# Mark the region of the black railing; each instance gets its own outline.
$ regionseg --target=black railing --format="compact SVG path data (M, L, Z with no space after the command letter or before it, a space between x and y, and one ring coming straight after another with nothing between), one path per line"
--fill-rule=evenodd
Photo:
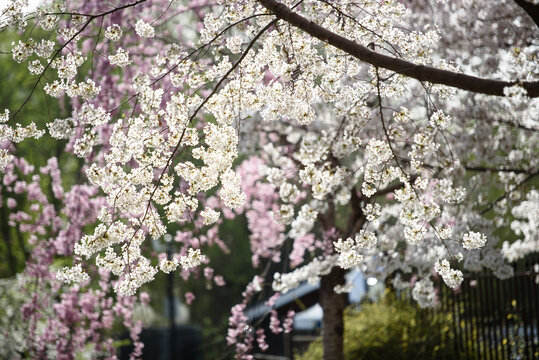
M442 284L438 286L441 311L451 318L452 327L450 335L458 353L472 354L478 359L539 359L539 275L533 271L515 272L515 276L506 280L500 280L489 274L475 274L467 276L459 289L454 291Z

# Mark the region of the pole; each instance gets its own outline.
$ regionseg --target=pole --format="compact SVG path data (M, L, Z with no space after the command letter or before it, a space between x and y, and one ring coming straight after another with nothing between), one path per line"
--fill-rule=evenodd
M174 295L173 289L174 285L174 281L173 270L167 276L168 281L167 284L167 288L169 311L169 327L170 325L169 334L169 360L175 360L175 348L174 344L175 340L175 318ZM172 259L172 245L167 241L167 259L170 260Z

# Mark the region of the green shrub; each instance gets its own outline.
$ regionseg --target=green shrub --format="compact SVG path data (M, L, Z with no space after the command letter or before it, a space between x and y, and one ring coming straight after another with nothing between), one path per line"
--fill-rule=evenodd
M451 327L451 314L439 312L429 312L418 307L414 302L398 299L393 293L388 293L376 303L363 303L360 308L350 307L345 311L345 326L344 345L345 359L349 360L364 359L374 360L379 359L466 359L473 358L472 354L457 353ZM323 358L322 340L318 339L310 345L307 351L295 359L304 360L314 360Z

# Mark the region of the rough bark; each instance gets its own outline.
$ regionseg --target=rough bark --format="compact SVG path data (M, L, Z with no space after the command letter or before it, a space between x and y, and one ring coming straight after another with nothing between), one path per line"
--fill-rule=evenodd
M409 77L422 81L449 86L472 92L500 96L504 96L504 88L519 84L525 88L530 97L539 97L539 82L527 82L492 80L450 71L433 68L428 66L418 65L408 61L378 53L353 41L331 31L300 15L276 0L258 0L265 8L269 10L278 18L335 47L340 49L358 59L374 66L384 68Z
M334 267L330 273L321 278L320 297L320 304L323 310L323 319L322 334L324 353L324 360L344 360L343 340L344 330L344 323L343 314L347 299L346 294L338 294L333 291L335 285L344 284L344 270L339 267Z

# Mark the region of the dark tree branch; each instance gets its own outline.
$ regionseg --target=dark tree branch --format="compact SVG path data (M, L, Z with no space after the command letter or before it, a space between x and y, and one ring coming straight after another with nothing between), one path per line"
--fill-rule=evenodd
M363 223L365 217L362 210L361 206L361 202L362 194L358 194L357 190L354 188L352 188L351 193L351 198L350 202L351 206L351 211L348 220L346 230L346 234L345 232L346 237L351 236L354 232L354 230L358 228L358 222L362 222L361 223L360 227Z
M507 191L497 198L479 213L483 215L492 209L496 205L501 201L506 198L509 194L516 190L523 185L538 175L539 175L539 171L535 171L537 172L531 174L528 176L523 180L515 185L511 190Z
M384 68L409 77L422 81L444 85L478 93L500 96L504 96L504 88L519 84L526 89L530 97L539 97L539 82L527 82L492 80L416 64L400 59L378 53L342 36L330 31L300 15L276 0L258 0L264 7L272 12L277 18L285 21L313 36L361 60L374 66Z
M528 0L514 0L514 2L524 10L530 17L539 28L539 4L535 4Z
M526 174L530 174L537 173L530 169L514 168L503 168L505 167L499 168L494 167L476 166L466 166L465 164L464 168L469 171L484 172L510 172Z
M463 164L462 166L466 171L483 172L509 172L525 174L532 174L537 171L531 169L508 167L504 167L503 165L499 165L500 167L493 166L493 167L477 165L478 166ZM422 167L429 169L440 171L445 168L438 165L434 165L426 163L422 163ZM402 161L410 162L412 160L405 158L401 158Z
M56 57L61 54L62 50L72 43L74 39L82 33L95 19L102 18L115 12L123 10L132 7L136 6L141 3L148 1L146 0L139 0L134 2L126 4L122 6L109 10L105 12L93 15L87 15L88 19L76 33L72 36L63 44L55 51L52 57L47 63L43 70L40 74L38 78L30 92L18 109L13 113L10 118L13 119L21 112L23 108L28 102L32 96L41 80L45 76L45 72L49 69Z
M135 236L142 227L151 207L151 202L156 192L160 185L164 175L167 171L179 149L187 128L192 122L200 111L210 99L214 95L215 95L220 87L229 77L241 63L258 40L268 29L277 23L277 19L275 19L270 22L257 34L253 38L238 60L236 61L223 77L219 80L210 93L193 112L184 125L183 130L177 143L167 161L161 173L153 190L150 195L142 220L129 240L127 245L129 245ZM128 252L127 262L129 265L129 254Z
M538 173L533 171L524 169L510 168L492 168L480 166L464 166L464 169L468 171L483 172L507 172L522 173L532 175ZM379 190L370 197L374 198L379 196L386 195L404 187L404 183L400 182L395 184ZM425 167L432 169L441 169L431 165L424 164ZM410 179L410 183L413 183L417 177L417 175L413 175Z
M502 124L519 129L526 130L526 131L539 132L539 127L526 126L517 122L515 122L508 120L498 118L493 120L501 124Z
M395 184L379 190L370 197L373 198L385 195L392 193L396 190L403 188L405 184L401 182L399 182ZM417 179L417 175L414 175L410 177L410 183L412 183Z

